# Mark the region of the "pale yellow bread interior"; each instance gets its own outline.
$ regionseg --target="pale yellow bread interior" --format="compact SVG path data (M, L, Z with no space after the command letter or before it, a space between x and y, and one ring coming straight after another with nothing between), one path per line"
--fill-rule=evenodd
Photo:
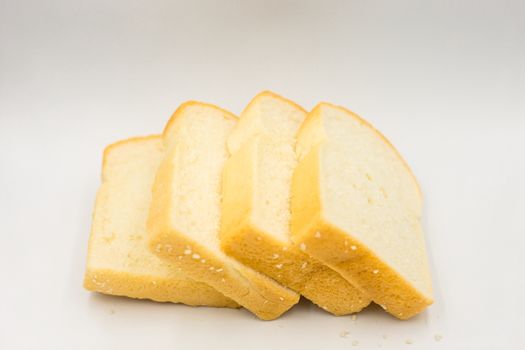
M227 160L223 175L223 196L221 238L222 247L225 252L245 264L273 278L284 285L300 293L324 309L334 314L340 315L358 312L371 301L366 295L354 287L338 273L306 254L298 247L293 245L290 239L290 190L293 171L297 164L295 151L296 133L306 116L305 110L293 102L271 92L266 91L255 96L242 113L239 121L228 138L229 151L233 155Z
M239 307L236 303L206 284L189 279L172 264L159 258L150 252L147 238L146 221L151 199L151 188L157 168L163 156L162 139L159 135L129 139L115 143L105 149L102 173L102 183L97 195L89 244L87 264L84 283L86 289L100 293L166 302L183 303L189 305L202 305L224 307Z
M246 266L223 253L220 247L219 234L221 211L221 181L223 168L228 157L226 139L237 122L237 118L230 113L212 105L196 102L188 102L179 107L166 126L163 137L165 150L153 187L153 198L148 221L148 228L150 240L150 249L158 255L180 268L191 278L206 283L246 308L262 319L275 319L299 301L299 295L264 275Z
M432 303L432 286L421 223L422 199L418 184L406 163L388 141L368 123L353 113L341 107L322 102L310 112L298 135L296 150L300 161L294 173L292 184L292 218L291 223L292 239L296 245L304 248L306 252L332 267L350 281L370 295L373 300L394 316L403 319L410 318Z

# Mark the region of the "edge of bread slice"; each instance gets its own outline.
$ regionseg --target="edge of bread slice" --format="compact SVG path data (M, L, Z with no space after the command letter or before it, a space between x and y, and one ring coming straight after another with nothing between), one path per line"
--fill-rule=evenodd
M433 302L431 279L420 221L422 201L418 184L408 166L389 141L368 123L353 113L341 107L326 103L320 103L309 114L298 135L297 151L301 159L295 171L292 184L292 240L309 253L332 267L350 281L364 290L389 313L400 319L407 319L420 312Z
M150 240L150 249L157 255L179 267L191 278L206 283L249 310L261 319L270 320L278 317L299 301L299 295L264 275L245 266L224 254L220 248L219 237L221 190L221 179L224 164L228 156L226 145L226 138L238 120L234 115L213 105L197 102L187 102L180 106L168 122L163 135L165 150L165 155L158 170L153 187L153 199L148 220L148 228Z
M104 152L102 170L102 182L97 194L93 216L93 222L90 235L84 283L86 289L106 294L165 302L182 303L195 306L239 307L239 305L204 283L194 281L186 277L173 266L157 257L149 251L147 239L146 220L151 198L151 188L156 170L163 156L161 135L154 135L145 137L137 137L117 142L107 146Z
M290 192L293 170L297 164L295 150L295 136L307 113L301 106L272 92L265 91L255 96L241 114L239 122L228 138L229 149L232 154L226 163L223 174L223 201L221 235L221 246L225 252L245 264L271 277L277 281L301 294L325 310L336 315L341 315L358 312L370 303L370 298L353 286L338 273L305 253L298 246L294 246L290 239Z

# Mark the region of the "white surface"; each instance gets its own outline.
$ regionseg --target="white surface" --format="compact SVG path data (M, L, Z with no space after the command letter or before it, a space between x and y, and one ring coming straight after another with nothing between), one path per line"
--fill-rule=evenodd
M347 348L376 349L516 349L525 346L524 326L525 268L525 4L521 1L230 1L174 3L170 1L27 1L6 0L0 1L0 290L0 349L161 349L246 348L271 349L328 349ZM263 89L274 89L309 108L321 99L344 105L363 115L387 135L411 164L425 191L425 225L435 285L436 304L412 321L399 322L375 308L362 312L354 323L350 317L331 317L305 302L275 322L258 321L247 312L165 305L90 294L81 287L93 199L99 182L101 155L104 145L129 136L157 133L180 102L192 98L216 103L238 113L251 96ZM347 329L349 338L339 337Z

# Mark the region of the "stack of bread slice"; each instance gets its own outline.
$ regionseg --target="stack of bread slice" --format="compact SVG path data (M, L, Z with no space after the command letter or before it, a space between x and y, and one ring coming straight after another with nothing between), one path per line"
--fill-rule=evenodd
M270 92L261 92L251 101L238 118L229 112L207 103L188 102L181 105L168 122L162 134L117 142L107 147L104 155L102 179L95 206L84 285L87 289L101 293L195 305L236 308L242 306L261 319L270 320L278 317L297 303L301 295L335 316L358 312L373 301L401 320L410 318L432 303L432 288L420 219L422 201L419 187L408 166L389 142L367 122L342 107L321 103L308 113L301 107L289 100Z

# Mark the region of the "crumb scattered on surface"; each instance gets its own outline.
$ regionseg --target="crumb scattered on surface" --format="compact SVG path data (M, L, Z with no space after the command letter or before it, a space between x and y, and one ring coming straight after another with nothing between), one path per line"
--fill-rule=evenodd
M436 334L434 337L435 341L439 342L440 341L442 340L443 336L440 334Z
M356 346L360 343L356 340L352 341L352 346Z
M356 321L357 319L357 315L353 314L351 317L352 321Z
M348 338L347 337L350 333L349 331L345 330L344 330L340 332L340 337L344 338Z
M411 339L407 339L406 338L405 343L411 345L409 344L413 344L413 341Z
M300 249L303 251L307 250L306 249L306 244L305 243L301 243L300 245Z

